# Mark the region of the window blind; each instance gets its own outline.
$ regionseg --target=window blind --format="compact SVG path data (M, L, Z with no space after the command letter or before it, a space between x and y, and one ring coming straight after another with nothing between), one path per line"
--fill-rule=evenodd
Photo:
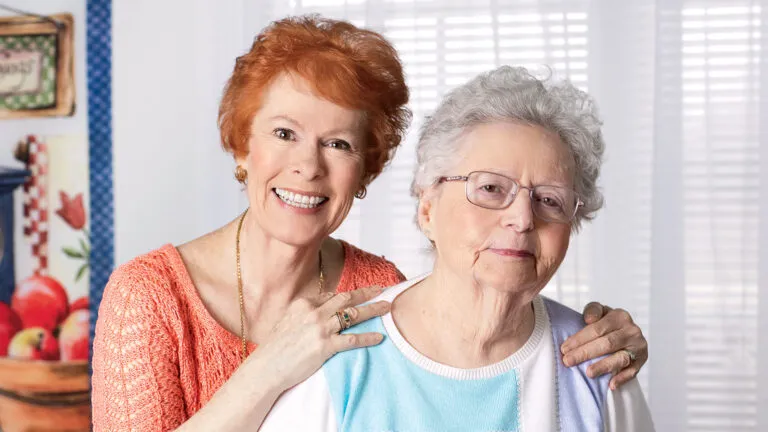
M754 2L722 2L716 7L713 3L689 2L682 13L683 133L683 190L686 298L686 398L688 431L756 431L757 265L758 184L759 170L758 116L760 35L760 7Z

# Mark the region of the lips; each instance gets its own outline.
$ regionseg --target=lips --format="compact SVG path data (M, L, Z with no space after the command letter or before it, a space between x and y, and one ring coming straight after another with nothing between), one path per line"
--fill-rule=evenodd
M490 248L489 250L499 255L504 256L522 258L534 258L534 254L526 250L514 249Z
M325 203L328 199L328 197L316 194L308 193L303 193L280 188L274 188L273 191L279 199L289 206L300 208L309 209L318 207Z

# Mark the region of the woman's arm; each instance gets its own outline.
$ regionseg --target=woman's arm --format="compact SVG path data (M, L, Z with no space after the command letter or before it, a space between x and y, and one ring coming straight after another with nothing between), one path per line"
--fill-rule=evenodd
M202 409L189 418L179 378L179 363L174 336L160 306L167 300L144 274L137 277L118 270L108 284L101 304L94 347L93 374L93 430L203 430L232 431L258 427L282 392L307 378L319 368L327 358L339 351L376 344L382 340L379 334L338 335L339 323L333 312L365 302L379 294L381 288L369 288L322 298L315 302L300 300L286 311L283 319L275 328L270 338L262 344L214 395ZM353 324L386 313L389 309L389 303L378 302L349 309Z
M211 400L177 429L178 432L211 430L224 431L257 430L284 389L277 378L269 374L275 370L253 354L230 378L214 395Z
M152 285L151 275L145 280L133 271L120 268L114 273L105 289L99 312L94 342L92 386L93 422L95 431L130 430L170 430L183 423L186 417L185 408L179 376L178 356L174 346L174 336L158 312L157 297L159 290Z
M130 430L154 430L158 431L179 430L238 430L264 417L283 389L268 366L253 356L217 391L212 399L198 412L188 419L179 376L179 360L175 350L174 337L168 330L153 298L140 294L145 290L131 283L113 278L106 290L101 304L94 348L93 371L93 422L95 431Z
M634 378L648 359L648 344L639 327L634 322L630 314L622 309L615 309L593 302L584 307L584 320L588 325L583 329L566 340L561 347L561 351L564 356L563 361L566 366L574 366L585 361L609 354L609 356L590 366L587 370L589 376L594 377L610 373L614 375L609 384L611 389L615 389ZM630 353L634 354L634 361Z
M300 299L290 306L267 340L249 356L246 361L204 407L178 430L182 431L213 430L221 431L250 429L257 430L282 392L304 381L319 369L325 361L337 352L379 344L384 336L378 333L339 334L340 324L335 315L336 311L346 310L350 315L352 325L387 313L391 305L387 302L377 302L362 306L357 306L377 296L384 290L380 287L371 287L337 294L326 293L316 301Z

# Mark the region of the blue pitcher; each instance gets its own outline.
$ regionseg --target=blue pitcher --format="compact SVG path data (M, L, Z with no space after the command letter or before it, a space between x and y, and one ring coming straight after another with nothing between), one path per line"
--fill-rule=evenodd
M0 167L0 301L4 302L9 304L11 299L15 284L14 265L14 245L13 241L14 231L14 208L13 191L24 182L31 173L27 170L4 167Z

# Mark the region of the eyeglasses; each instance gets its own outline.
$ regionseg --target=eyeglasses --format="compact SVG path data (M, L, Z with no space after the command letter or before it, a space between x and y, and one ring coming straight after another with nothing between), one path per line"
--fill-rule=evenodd
M504 209L511 205L521 188L528 190L532 205L533 214L543 220L558 223L569 223L574 219L579 207L584 205L575 192L567 188L545 185L541 185L530 188L522 186L516 181L506 176L496 173L481 171L474 171L465 176L438 177L437 183L460 181L466 181L466 197L469 202L480 207L490 209Z

